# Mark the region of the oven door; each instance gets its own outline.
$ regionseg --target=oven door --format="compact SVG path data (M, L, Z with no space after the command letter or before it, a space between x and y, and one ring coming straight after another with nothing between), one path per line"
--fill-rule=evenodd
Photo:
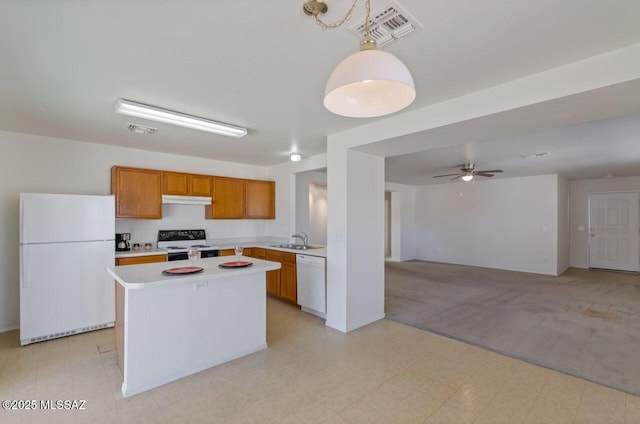
M219 250L215 249L210 249L212 250L200 250L201 258L215 257L219 256Z
M169 252L167 255L167 260L170 261L183 260L187 260L188 256L187 252Z

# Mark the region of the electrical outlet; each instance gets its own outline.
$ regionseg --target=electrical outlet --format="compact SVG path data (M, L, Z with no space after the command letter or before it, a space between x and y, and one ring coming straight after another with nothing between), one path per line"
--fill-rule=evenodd
M201 281L203 282L198 282L194 283L194 290L208 289L208 282L206 281Z

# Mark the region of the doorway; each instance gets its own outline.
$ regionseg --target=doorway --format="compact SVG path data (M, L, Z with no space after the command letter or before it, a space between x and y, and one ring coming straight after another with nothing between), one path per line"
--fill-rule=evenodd
M639 242L639 193L595 193L589 194L589 268L595 268L624 271L640 271Z
M385 193L384 218L384 246L385 258L389 258L391 255L391 235L390 237L391 229L391 193L387 191Z

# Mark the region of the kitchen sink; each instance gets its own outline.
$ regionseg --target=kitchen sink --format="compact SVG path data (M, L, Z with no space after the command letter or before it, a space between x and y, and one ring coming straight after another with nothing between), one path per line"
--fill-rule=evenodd
M296 244L282 244L278 245L272 245L271 247L285 248L290 249L298 250L302 250L319 249L323 247L321 246L316 246Z

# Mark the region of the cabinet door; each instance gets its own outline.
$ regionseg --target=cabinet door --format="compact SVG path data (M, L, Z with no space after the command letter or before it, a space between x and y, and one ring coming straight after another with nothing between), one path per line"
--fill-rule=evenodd
M252 219L275 219L275 182L269 181L245 180L245 218Z
M116 218L162 219L162 214L161 191L162 175L161 171L144 169L117 167L112 167L111 193L115 195L116 207Z
M234 249L225 249L223 250L219 250L219 256L231 256L235 255L235 253Z
M297 303L297 276L296 263L289 262L283 261L281 271L281 280L280 295L282 299L289 301L293 303Z
M278 297L282 296L281 295L281 270L267 271L267 294ZM282 253L281 251L266 249L266 260L281 263L282 259Z
M162 171L162 194L171 195L188 195L188 174L182 173Z
M188 180L188 194L193 196L212 197L212 176L190 174Z
M267 294L276 297L280 297L280 288L281 270L266 271L266 290Z
M211 219L242 219L244 215L244 195L245 181L241 179L218 177L213 177L213 190L212 205L206 207L206 218Z

